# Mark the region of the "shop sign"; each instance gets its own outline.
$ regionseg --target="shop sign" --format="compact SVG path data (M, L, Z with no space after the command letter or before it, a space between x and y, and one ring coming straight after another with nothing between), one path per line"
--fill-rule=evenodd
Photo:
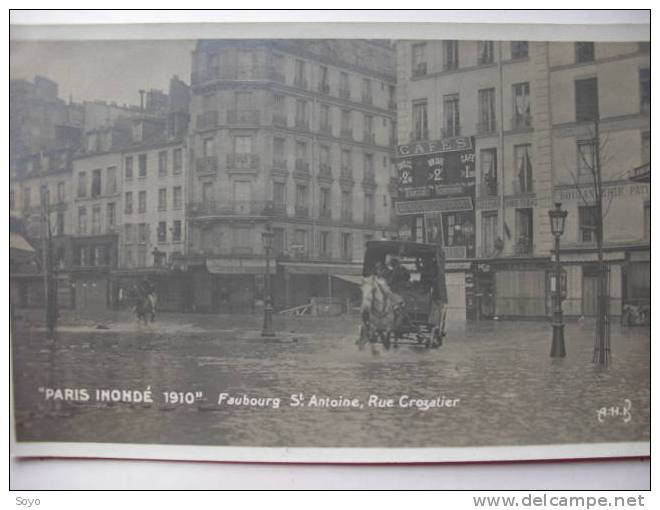
M473 150L473 146L471 137L456 137L441 140L424 142L417 142L409 144L399 145L397 148L397 154L402 157L456 151Z
M401 201L396 203L396 213L400 215L417 214L428 212L448 212L469 211L473 210L473 204L471 196L441 199L438 198L426 200L406 201Z
M608 199L629 197L642 196L649 196L649 184L622 184L614 186L608 186L603 188L603 197ZM577 186L566 189L555 191L554 196L556 201L572 201L595 200L595 191L593 186L582 186Z

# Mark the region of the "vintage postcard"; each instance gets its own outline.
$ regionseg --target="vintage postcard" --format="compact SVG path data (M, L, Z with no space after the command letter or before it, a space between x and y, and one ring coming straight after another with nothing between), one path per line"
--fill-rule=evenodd
M585 42L584 31L557 40L523 27L494 35L457 26L386 36L356 26L353 38L335 36L327 26L314 36L216 29L188 30L186 37L40 38L14 26L10 46L10 275L14 453L19 456L65 456L279 462L430 462L650 456L650 31L643 24L620 35L601 31Z

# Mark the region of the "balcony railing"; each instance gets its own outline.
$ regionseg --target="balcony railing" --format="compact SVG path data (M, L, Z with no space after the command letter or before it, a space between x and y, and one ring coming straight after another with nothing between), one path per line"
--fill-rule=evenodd
M339 91L339 97L343 99L350 99L350 90L345 88L340 88Z
M297 129L308 130L309 130L309 119L297 118L295 120L295 126Z
M288 164L286 159L283 159L278 157L273 159L273 168L278 169L286 170L288 168Z
M476 130L477 134L482 135L494 133L498 130L497 129L496 121L494 118L481 122L477 123Z
M373 133L369 133L365 132L363 135L363 142L366 143L371 144L375 144L375 134Z
M196 163L196 168L197 172L213 172L213 173L217 172L218 166L217 156L208 156L206 157L201 157L197 158Z
M282 215L286 215L286 208L284 204L278 204L272 201L241 201L229 200L227 201L205 201L192 203L188 205L188 213L191 217L214 216L238 216L242 215L261 216Z
M320 124L319 128L319 132L323 134L331 135L332 133L332 125L328 124Z
M330 92L330 87L328 83L319 83L318 88L319 92L323 94L329 94Z
M523 256L532 255L534 251L534 246L532 240L525 237L519 238L513 248L514 255Z
M412 76L415 77L423 76L427 74L427 63L420 63L413 67L412 72Z
M297 205L295 207L295 216L298 217L309 217L309 206Z
M272 121L273 125L281 126L286 127L288 123L287 117L286 113L281 113L273 112L272 117Z
M253 153L251 154L227 154L227 164L228 168L233 169L259 169L259 155Z
M481 197L488 197L497 196L498 192L498 185L497 180L490 179L486 179L481 181L480 186L480 193L479 193Z
M218 111L212 110L214 111L207 111L198 115L196 121L197 129L206 129L213 128L218 126Z
M239 109L237 110L229 110L227 113L227 124L247 124L252 125L259 124L259 110L247 110Z
M300 159L296 159L295 164L295 170L296 172L309 173L309 162L306 160Z
M455 125L453 126L449 126L442 129L442 134L443 138L447 138L456 137L460 136L460 127L459 125Z
M532 127L532 119L531 115L514 115L511 120L511 125L512 129L524 129Z
M443 249L445 256L445 258L450 259L463 259L467 258L467 246L445 246L441 249Z
M342 128L340 132L340 136L343 138L350 140L354 139L353 138L353 130L349 128Z

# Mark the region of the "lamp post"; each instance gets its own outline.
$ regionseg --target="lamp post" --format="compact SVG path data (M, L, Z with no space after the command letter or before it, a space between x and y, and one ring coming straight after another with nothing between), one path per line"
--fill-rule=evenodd
M273 312L271 294L270 275L270 255L272 247L272 240L274 235L269 224L267 224L266 231L262 232L262 241L264 250L266 257L266 271L264 281L264 318L261 336L264 337L273 337L275 334L272 328L272 314Z
M562 307L562 279L560 261L560 238L564 231L565 221L568 212L561 209L561 203L555 203L555 208L549 211L551 229L555 242L555 246L554 250L555 256L554 285L553 300L553 312L552 323L553 331L551 353L551 357L566 357L564 337L564 327Z

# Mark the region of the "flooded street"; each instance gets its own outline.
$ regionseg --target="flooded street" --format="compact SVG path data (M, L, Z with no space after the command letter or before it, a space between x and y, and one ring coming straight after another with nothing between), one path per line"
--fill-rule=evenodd
M408 346L386 352L358 351L355 343L359 317L276 319L277 339L260 338L260 318L249 316L214 317L182 314L161 317L152 326L137 325L128 315L118 315L101 330L89 325L63 325L54 344L48 345L42 333L20 320L12 345L17 439L21 441L55 441L265 446L462 446L627 441L648 441L650 436L650 331L645 328L612 328L612 365L605 369L592 365L593 324L570 323L566 327L567 359L550 359L551 326L544 322L488 322L450 325L445 344L435 351ZM96 389L126 389L143 391L150 388L154 403L97 402L94 397ZM218 404L220 393L236 396L281 398L279 406L254 407ZM310 396L358 399L362 408L328 408L308 406ZM86 402L45 399L45 389L86 389L92 397ZM455 405L424 409L400 406L402 395L414 399L452 401ZM190 392L191 403L166 403L163 392ZM626 416L598 416L598 409L611 407L628 408ZM375 408L368 405L370 395L395 401L393 407ZM301 395L305 406L291 407L291 394Z

